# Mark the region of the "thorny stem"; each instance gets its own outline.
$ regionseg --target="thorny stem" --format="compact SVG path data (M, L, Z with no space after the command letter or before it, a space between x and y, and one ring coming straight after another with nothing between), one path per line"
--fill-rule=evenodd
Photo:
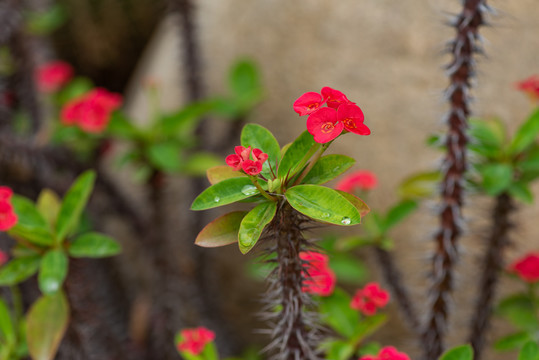
M488 328L500 272L503 268L504 260L504 250L510 244L509 233L512 227L509 217L515 208L511 197L507 193L503 193L497 196L491 219L492 221L490 233L486 243L486 252L482 262L482 272L478 292L479 296L477 300L471 323L470 333L468 337L468 341L472 346L474 350L474 359L479 360L484 346L486 332Z
M447 139L445 146L447 150L442 169L444 175L441 186L442 192L442 200L440 216L440 227L435 236L436 246L435 253L432 260L432 282L429 293L431 302L431 306L423 332L424 356L425 360L436 360L444 349L444 340L447 330L449 315L449 303L453 288L454 266L458 258L458 251L457 244L462 232L463 177L467 167L466 158L467 135L466 137L467 122L470 112L469 106L470 100L469 90L471 86L470 80L474 75L474 53L482 52L477 42L480 40L478 30L480 26L484 24L483 13L487 9L486 0L467 0L463 2L463 9L453 24L457 33L455 40L450 43L450 51L453 57L447 69L450 80L450 84L446 92L450 104L450 108L447 120L449 127Z

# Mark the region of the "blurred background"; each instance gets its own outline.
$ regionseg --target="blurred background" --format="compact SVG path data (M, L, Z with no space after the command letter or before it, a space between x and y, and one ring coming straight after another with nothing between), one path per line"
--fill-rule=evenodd
M398 184L409 174L438 167L442 154L424 144L428 135L445 129L441 119L447 107L442 93L448 82L443 66L450 61L443 48L455 31L446 24L460 8L460 1L425 0L421 1L359 0L324 1L246 0L1 0L0 35L21 15L34 14L34 26L21 35L35 66L59 58L74 66L76 74L89 77L97 85L125 95L125 111L136 123L145 124L152 113L147 87L157 88L160 109L173 110L193 100L226 92L228 70L237 59L252 59L259 67L264 93L263 99L244 121L259 123L272 131L283 146L305 130L305 120L292 111L292 102L303 93L329 86L342 91L362 108L372 133L369 137L342 137L330 150L357 158L356 169L368 169L378 175L380 185L369 197L370 208L384 210L394 201ZM82 261L70 285L87 308L79 310L77 328L67 334L59 359L106 359L145 358L138 349L151 340L145 336L154 282L163 282L163 300L174 316L158 320L157 326L176 328L204 325L217 330L217 344L223 355L240 354L248 344L263 344L265 339L253 331L261 326L254 315L265 285L248 274L243 265L255 255L241 256L236 247L200 250L192 244L201 224L209 222L218 212L193 215L187 208L199 189L187 178L167 179L165 220L169 225L162 241L167 242L164 271L171 276L164 278L150 268L156 264L144 259L145 248L133 245L141 234L117 214L100 220L99 226L119 239L124 247L123 255L103 262ZM513 2L491 1L498 14L488 19L490 26L481 29L487 56L478 58L472 113L483 117L500 116L511 130L531 111L527 98L515 90L515 82L539 72L539 12L537 0ZM474 267L481 249L489 201L469 199L464 210L470 228L461 243L462 251L449 344L464 342L476 281ZM425 205L395 234L397 259L420 310L426 298L426 279L431 236L437 225L435 202ZM539 206L522 208L514 220L520 226L508 255L510 259L539 245L536 222ZM235 125L208 117L204 122L201 142L227 155L239 141L239 133L226 130ZM420 352L414 336L407 331L393 305L390 323L376 336L380 342L396 346L415 358ZM129 181L129 171L118 171L113 160L106 160L103 169L144 215L148 213L146 189ZM504 322L494 322L489 340L505 334ZM38 19L49 15L53 30L41 31ZM94 212L111 206L96 195ZM500 359L507 357L490 351L485 358ZM373 265L368 252L363 252L360 260ZM375 266L369 266L372 277L380 277ZM123 357L123 343L134 357ZM510 291L502 280L501 291ZM8 175L0 168L0 178ZM199 187L209 184L201 179ZM154 359L174 358L166 355Z

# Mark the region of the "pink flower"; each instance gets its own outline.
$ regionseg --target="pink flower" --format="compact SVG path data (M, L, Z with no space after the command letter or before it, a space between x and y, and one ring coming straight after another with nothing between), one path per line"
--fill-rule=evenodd
M303 282L302 292L304 292L316 294L322 296L328 296L333 293L336 283L336 276L329 266L329 256L313 251L300 252L300 258L305 262L303 265L306 278Z
M4 252L0 250L0 267L6 263L9 259L9 256Z
M331 108L337 109L343 104L356 104L347 99L345 94L337 90L333 89L329 87L322 87L321 92L322 96L327 103L327 106Z
M120 107L122 100L121 95L109 92L105 89L97 88L92 90L84 95L69 102L65 105L61 112L61 120L64 125L76 125L84 131L90 133L100 133L104 131L107 126L110 119L111 112Z
M306 92L296 100L293 105L294 110L301 116L308 115L314 112L320 108L324 104L325 100L319 93L313 92Z
M358 359L360 360L410 360L409 356L407 354L400 352L398 352L396 348L392 346L387 346L383 348L380 351L376 356L370 355L363 356Z
M7 187L2 186L0 189L0 231L7 231L17 224L18 218L10 201L11 197L13 193L11 189Z
M338 120L342 122L345 130L360 135L370 135L370 130L367 126L363 124L364 120L364 116L362 111L357 105L351 104L343 104L338 108L337 112L337 116Z
M177 344L177 348L180 352L184 352L188 353L192 355L199 355L204 349L204 347L215 339L215 334L214 332L203 327L197 327L199 328L185 329L181 330L180 335L180 340Z
M53 61L39 67L37 70L37 83L39 90L45 93L52 93L57 91L69 82L73 76L73 68L68 63L61 61Z
M349 306L353 309L358 310L362 313L367 316L371 316L376 313L377 309L385 307L389 301L389 293L386 291L380 288L379 284L375 283L368 283L363 289L359 289L353 297Z
M252 149L253 160L250 159L251 151L251 147L235 146L235 154L228 155L225 160L226 164L233 168L236 171L242 169L246 174L251 175L258 175L262 170L262 166L264 162L268 159L268 154L264 153L259 149L256 148Z
M361 170L354 172L345 177L337 184L335 188L339 190L351 193L358 189L363 191L370 190L374 189L377 185L377 178L375 174L369 171L365 170Z
M529 97L533 100L539 100L539 76L537 75L533 75L528 78L524 80L517 83L516 84L517 89L518 89L528 94Z
M322 108L310 115L307 120L307 131L314 136L314 140L318 143L326 143L335 139L341 134L344 128L344 124L338 121L336 109L329 108Z
M509 267L509 271L515 273L524 281L530 283L534 283L539 281L539 253L530 253L525 256L519 259L511 265Z

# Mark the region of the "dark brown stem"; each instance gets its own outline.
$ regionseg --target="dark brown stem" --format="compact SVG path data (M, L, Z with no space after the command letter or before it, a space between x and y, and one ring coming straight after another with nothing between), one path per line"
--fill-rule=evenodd
M312 306L312 301L308 293L302 292L302 284L306 276L300 254L308 245L302 233L302 226L306 219L284 202L279 208L271 226L271 230L267 236L275 238L276 242L275 247L269 250L276 253L277 268L268 277L269 288L266 300L268 313L263 314L270 322L273 341L266 349L275 351L271 359L280 360L311 359L319 359L315 345L320 341L316 321L316 316L309 311ZM275 307L280 305L281 311L274 312Z
M484 24L483 11L487 9L485 0L467 0L462 3L464 8L453 24L457 33L455 40L450 43L450 50L453 58L447 69L450 79L450 84L446 92L450 104L450 108L447 120L449 127L448 134L445 146L447 150L442 168L443 176L441 187L442 201L440 215L440 227L435 236L436 246L432 262L433 266L432 281L429 294L431 302L431 307L423 333L423 341L425 352L425 360L436 360L444 349L444 339L446 334L449 315L449 305L453 287L454 267L458 259L458 252L457 243L462 231L463 177L467 167L466 158L467 135L466 137L467 122L470 112L469 104L471 99L469 93L471 87L470 80L474 75L474 53L479 52L478 43L479 39L478 28Z
M471 323L471 328L468 341L472 346L474 350L474 359L479 360L481 356L485 340L485 336L488 329L499 276L504 264L504 250L510 244L509 233L513 225L510 221L511 212L515 209L512 198L506 193L502 193L496 197L496 202L492 214L491 221L492 219L491 231L486 242L486 252L482 262L482 272L479 284L478 297Z
M378 263L382 270L384 278L390 289L395 300L396 301L407 324L413 331L418 332L420 331L420 323L406 287L402 279L401 273L400 273L395 264L393 257L391 253L379 247L375 247L374 249Z

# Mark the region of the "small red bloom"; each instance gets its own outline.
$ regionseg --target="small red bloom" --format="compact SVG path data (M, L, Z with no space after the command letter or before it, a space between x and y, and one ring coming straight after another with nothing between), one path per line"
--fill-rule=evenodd
M314 112L320 108L324 104L325 100L319 93L313 92L306 92L296 100L293 105L294 110L301 116L308 115Z
M11 188L4 186L0 186L0 201L9 201L11 198L13 194L13 192L11 189Z
M327 101L327 106L331 108L338 109L340 105L347 104L356 104L347 99L345 94L340 91L333 89L329 87L325 87L321 89L321 93L324 100Z
M359 289L354 296L351 301L350 306L353 309L358 310L362 313L367 316L371 316L375 314L378 308L386 306L389 301L389 293L386 291L380 288L379 284L375 283L368 283L363 289Z
M247 160L243 162L242 162L241 166L245 173L249 175L258 175L262 170L262 162L258 161L251 160Z
M7 231L17 224L18 218L10 202L3 199L0 203L0 231Z
M337 111L331 108L322 108L308 116L307 122L307 131L314 136L314 140L319 143L326 143L338 137L342 132L344 128L343 123L338 121L337 116Z
M100 133L104 131L107 126L110 119L111 112L117 109L121 104L122 99L121 95L108 92L107 90L100 88L96 88L86 94L67 103L61 111L61 120L64 125L77 125L84 131L90 133Z
M199 355L204 349L204 347L215 339L215 334L214 332L203 327L197 327L199 328L185 329L181 330L180 335L181 335L180 340L177 344L177 349L182 352L186 352L192 355Z
M9 256L4 252L0 250L0 267L6 263L9 259Z
M300 258L305 262L303 265L307 278L303 282L302 292L304 292L316 294L322 296L330 296L334 290L336 283L336 275L329 266L329 260L328 256L323 254L311 251L300 252Z
M252 153L253 153L253 157L255 161L260 161L258 162L264 163L268 158L268 154L264 153L259 149L255 148Z
M539 76L537 75L533 75L528 78L524 80L517 83L516 85L517 89L518 89L528 94L532 100L539 100Z
M370 130L367 126L363 124L364 120L364 116L362 111L357 105L351 104L343 104L338 108L337 113L337 117L338 121L342 122L344 126L345 130L356 134L363 135L370 135Z
M236 171L242 169L246 174L251 175L258 175L262 170L262 166L264 162L268 159L268 154L264 153L259 149L255 148L251 150L250 146L246 148L242 146L235 146L235 154L228 155L225 160L226 163ZM254 161L250 157L252 151Z
M525 256L519 259L515 262L509 267L509 271L517 274L520 278L526 282L530 283L534 283L539 281L539 253L530 253Z
M359 360L410 360L409 356L406 354L398 351L395 347L391 346L387 346L383 348L382 348L376 356L370 355L360 357Z
M57 91L69 82L73 76L73 68L68 63L61 61L53 61L39 67L37 70L36 79L39 90L45 93L52 93Z
M335 188L339 190L351 193L357 189L365 191L374 189L377 185L377 178L375 174L369 171L365 170L360 170L350 174L344 178L337 184Z

